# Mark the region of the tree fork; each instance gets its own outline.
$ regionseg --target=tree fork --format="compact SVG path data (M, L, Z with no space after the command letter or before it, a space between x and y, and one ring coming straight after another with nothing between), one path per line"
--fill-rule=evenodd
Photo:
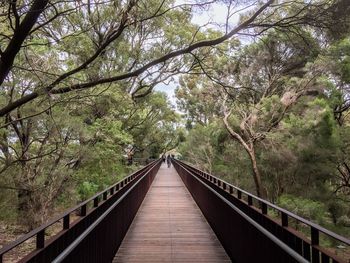
M226 34L216 39L200 41L182 49L176 50L147 63L143 66L136 70L131 72L104 79L100 79L96 81L85 83L72 85L72 86L55 89L54 88L58 83L54 83L54 85L50 85L40 91L36 91L26 95L19 99L10 103L4 107L0 109L0 117L4 116L13 110L33 100L42 94L48 93L55 94L60 94L82 89L87 89L102 84L114 82L138 76L150 68L161 63L165 62L169 59L190 53L198 48L217 45L227 40L240 31L246 28L266 9L275 1L273 0L269 0L262 6L248 19L236 27ZM10 67L7 70L5 75L0 83L1 86L3 80L9 71ZM32 9L36 2L43 2L47 3L49 1L37 1L33 4ZM19 52L20 46L19 46L13 57ZM36 15L36 20L42 11ZM23 41L21 43L24 41L25 37L23 37ZM1 73L0 75L0 81L1 79ZM12 40L9 45L11 44Z
M248 145L240 135L234 131L228 122L228 119L231 114L231 110L230 112L225 112L225 117L224 115L223 121L227 130L234 140L237 140L243 147L248 154L250 160L252 165L254 184L255 184L256 192L259 198L260 197L265 199L267 198L267 194L265 189L262 184L261 180L261 176L260 172L258 168L255 154L254 145L251 141L250 145Z
M23 20L17 28L15 28L14 34L7 47L1 56L0 61L0 86L4 80L7 76L13 64L14 60L22 45L24 41L29 34L41 13L43 12L45 8L48 3L48 0L35 0L30 9Z

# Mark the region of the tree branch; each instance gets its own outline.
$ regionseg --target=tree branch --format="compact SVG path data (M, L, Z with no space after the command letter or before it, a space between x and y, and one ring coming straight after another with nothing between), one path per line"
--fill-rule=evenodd
M248 19L232 30L228 33L218 38L212 40L208 40L200 41L196 43L189 45L188 47L173 51L150 62L141 67L140 68L128 73L124 73L113 77L101 79L85 83L72 85L73 86L59 88L52 91L52 86L48 86L40 91L35 91L29 94L25 95L21 98L8 104L8 105L0 109L0 116L4 116L13 110L33 100L41 95L48 93L55 94L60 94L70 92L76 90L85 89L93 87L101 84L114 82L127 79L138 76L150 68L161 63L163 63L172 58L187 54L197 49L204 47L217 45L227 40L240 31L246 28L266 9L274 2L274 0L270 0L262 6ZM55 85L59 83L54 82Z
M16 29L13 36L4 52L2 53L0 61L0 86L8 74L13 64L14 60L22 45L40 15L44 10L47 4L48 4L48 0L35 0L32 5L30 9L20 25Z

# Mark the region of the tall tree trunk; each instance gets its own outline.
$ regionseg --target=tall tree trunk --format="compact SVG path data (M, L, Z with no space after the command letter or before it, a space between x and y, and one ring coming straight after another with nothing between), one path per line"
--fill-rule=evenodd
M254 144L252 141L249 145L244 140L239 134L234 131L228 122L228 118L230 115L230 111L229 113L225 113L225 116L223 120L226 128L230 135L243 146L246 151L247 152L250 159L252 165L253 175L256 190L256 194L260 197L266 199L267 197L266 189L263 186L261 180L261 175L257 165L256 155L255 154Z
M18 19L14 33L4 52L1 54L0 61L0 86L8 74L12 66L14 61L17 54L21 48L23 43L30 33L30 32L47 5L49 1L47 0L36 0L32 1L32 5L22 21L20 22ZM16 5L16 2L13 3Z
M260 197L265 199L267 198L267 194L266 190L263 186L261 180L261 175L257 165L256 155L255 152L254 145L252 142L250 146L247 150L246 148L246 150L249 155L252 166L254 181L256 189L256 192L259 198Z
M19 224L26 228L27 231L29 231L40 225L41 223L40 217L41 213L40 209L40 205L36 204L34 198L34 194L32 191L24 189L19 189L17 193L18 202L17 205L17 220Z

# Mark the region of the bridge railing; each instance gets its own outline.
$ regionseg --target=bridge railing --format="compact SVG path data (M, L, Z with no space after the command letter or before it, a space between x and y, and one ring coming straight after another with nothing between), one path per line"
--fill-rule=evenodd
M109 217L105 216L103 223L98 227L99 231L94 231L93 243L85 242L83 246L84 251L79 250L79 253L74 252L73 262L110 262L115 254L131 223L161 164L160 160L152 162L144 167L78 205L66 211L62 214L11 243L0 249L0 263L3 262L5 255L28 240L34 238L36 239L36 249L29 254L24 256L19 262L51 262L84 233L88 228L109 211ZM49 227L57 223L61 223L62 230L52 237L46 238L46 232ZM79 218L71 222L72 215L78 213Z
M201 171L192 166L174 159L174 166L210 224L229 255L235 262L303 262L304 259L307 262L341 262L346 263L350 262L336 255L320 245L320 233L347 246L350 246L350 240L324 228L299 216L241 189L230 184L208 173ZM292 219L310 228L311 238L309 238L300 232L295 230L289 223L291 218ZM268 214L271 209L275 210L280 217L279 221ZM258 224L258 226L254 225L254 222ZM269 234L273 234L272 238Z

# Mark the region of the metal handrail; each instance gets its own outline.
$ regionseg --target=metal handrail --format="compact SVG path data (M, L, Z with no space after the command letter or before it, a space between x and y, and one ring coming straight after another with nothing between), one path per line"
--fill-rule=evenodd
M12 242L4 246L0 250L0 263L3 255L29 239L37 235L37 249L38 247L38 237L39 235L44 238L43 231L54 224L61 220L65 220L69 215L78 210L81 209L89 203L97 199L101 196L106 196L106 194L110 193L110 197L112 195L111 190L121 185L125 185L145 170L151 169L157 161L157 159L146 166L138 170L109 187L104 190L99 192L90 198L82 202L74 207L67 210L58 216L54 218L45 224L44 224L24 235ZM68 223L69 225L69 220Z
M213 178L217 181L221 182L220 185L222 185L226 184L228 188L232 188L236 190L236 191L244 194L280 212L282 217L284 215L283 214L295 219L300 222L313 228L321 232L330 237L343 243L350 246L350 240L319 225L299 216L270 202L254 195L231 184L215 176L200 170L188 164L178 160L175 160L178 162L182 164L183 164L191 169L193 169L197 170L197 172L204 174L209 178Z
M54 263L58 263L63 261L84 239L85 238L97 227L102 220L106 218L117 205L121 203L126 196L145 178L156 164L154 164L137 182L131 187L110 207L95 221L79 236L62 252L51 262Z
M292 249L286 244L280 240L263 227L236 206L234 205L229 201L209 186L199 179L189 170L184 167L183 168L190 174L200 183L213 193L225 203L232 209L236 212L252 225L259 231L267 237L278 246L281 248L288 254L292 257L299 262L305 263L309 263L311 261L309 261L302 257L302 256Z

